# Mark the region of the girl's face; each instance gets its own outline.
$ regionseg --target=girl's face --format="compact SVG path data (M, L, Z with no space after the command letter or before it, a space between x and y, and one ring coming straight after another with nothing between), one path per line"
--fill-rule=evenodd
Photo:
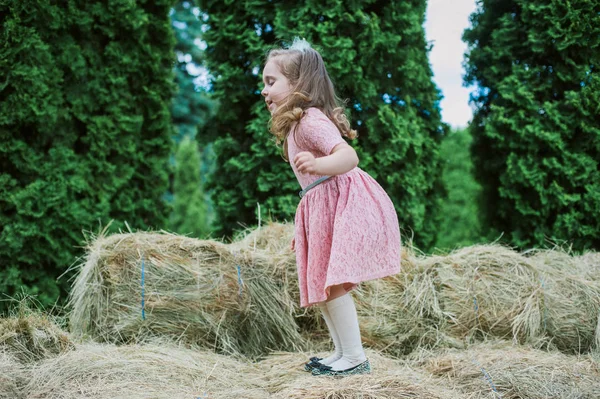
M276 109L284 103L291 90L291 86L288 79L282 74L277 64L273 60L269 60L263 70L263 79L264 87L261 93L265 98L266 105L272 115Z

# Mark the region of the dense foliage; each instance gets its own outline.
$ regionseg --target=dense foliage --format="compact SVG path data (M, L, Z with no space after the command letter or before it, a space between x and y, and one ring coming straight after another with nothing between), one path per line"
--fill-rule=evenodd
M198 145L196 141L186 137L179 143L177 152L175 158L176 169L174 178L173 191L175 193L173 203L173 210L169 222L169 229L174 232L192 237L203 238L210 234L210 229L205 198L202 186L200 167L200 153L198 149Z
M203 182L214 166L214 156L211 143L204 142L201 149L189 140L197 138L197 130L206 124L216 110L216 103L208 96L206 84L206 71L203 66L204 60L203 21L207 16L203 14L193 1L179 1L170 12L171 21L176 40L175 53L177 60L174 70L177 90L171 104L172 121L175 129L175 150L177 154L171 157L174 172L168 198L172 201L173 207L169 220L168 229L173 232L198 237L206 236L210 231L211 216L214 212L210 197L203 188Z
M481 185L474 180L473 163L469 151L472 139L468 129L452 130L442 142L440 152L443 163L443 182L447 192L447 196L444 200L439 210L441 216L440 227L436 245L437 249L451 249L475 244L481 241L482 235L482 227L478 215L478 201L481 194Z
M473 155L477 177L483 186L483 224L492 227L492 237L501 233L513 244L521 247L546 246L551 242L569 241L575 249L600 248L600 96L600 2L593 0L553 1L531 0L483 0L471 18L472 27L463 34L469 46L466 81L476 83L480 90L473 97L478 108L471 129L474 138Z
M172 1L134 2L126 0L112 0L101 2L70 2L63 6L47 0L17 0L1 2L0 11L3 29L0 50L1 89L0 97L0 292L11 297L21 291L38 295L41 304L52 304L67 287L68 279L56 280L83 252L83 230L93 231L115 219L114 228L120 228L126 222L133 228L162 228L169 212L163 197L167 189L168 156L171 150L172 127L169 104L173 91L174 39L168 16Z
M262 213L278 220L291 219L297 206L299 186L288 164L283 162L267 128L269 116L260 93L262 87L260 74L268 48L289 44L294 36L305 37L322 54L339 95L347 99L352 123L359 133L359 139L352 144L357 148L361 161L360 166L378 180L394 201L403 230L410 236L414 231L415 243L425 249L433 244L438 227L435 212L442 189L438 147L445 128L440 120L439 93L432 81L423 26L426 0L398 2L379 1L281 2L246 2L244 7L232 7L232 2L199 1L201 9L208 14L208 29L203 36L207 43L206 62L213 77L213 96L221 102L221 108L213 123L201 133L207 139L215 139L216 173L212 179L219 232L230 234L241 225L255 225L257 204L261 204Z

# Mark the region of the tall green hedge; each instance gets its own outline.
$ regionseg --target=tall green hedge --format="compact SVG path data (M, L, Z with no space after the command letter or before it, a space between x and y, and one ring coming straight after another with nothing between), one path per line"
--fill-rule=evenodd
M481 187L474 177L473 164L469 148L472 142L472 138L467 128L461 128L451 131L441 144L440 153L444 160L443 175L443 181L448 195L439 210L442 217L439 227L439 232L436 247L440 249L453 249L459 247L471 245L480 242L482 237L480 220L478 214L478 203L481 193Z
M206 236L210 231L210 222L215 208L210 200L210 193L206 193L202 183L213 167L213 159L212 144L205 142L200 150L188 140L196 138L198 129L208 121L215 112L216 104L209 96L205 88L195 80L203 73L204 53L202 46L202 32L204 13L198 8L195 0L186 1L178 0L170 14L172 25L176 40L175 51L177 62L174 69L177 89L171 105L171 112L175 133L176 152L171 158L175 175L171 176L171 183L169 199L173 206L172 212L169 218L169 229L174 232L184 234L192 234L197 237Z
M210 221L207 214L207 206L201 180L201 157L197 142L189 137L185 137L178 145L178 149L175 155L175 172L173 186L174 197L173 202L173 211L169 219L169 229L174 232L181 234L199 238L203 238L209 235L210 231Z
M473 97L478 108L471 127L474 138L473 153L477 176L484 189L484 223L492 227L492 237L503 233L506 239L518 247L545 246L564 241L571 243L574 249L600 248L600 74L600 2L591 0L553 1L531 0L482 0L478 10L471 16L472 26L463 36L469 46L466 81L478 84L479 90Z
M169 212L163 198L167 188L167 165L172 133L169 105L173 91L174 40L168 16L172 1L145 1L114 0L87 2L57 2L45 0L13 0L0 3L3 30L0 48L0 242L0 293L10 297L21 291L39 295L38 299L45 305L53 303L67 289L68 279L56 280L83 252L83 231L96 231L114 219L114 228L121 227L126 220L132 228L162 227Z
M171 105L171 112L176 132L175 140L178 144L184 137L195 137L199 126L203 126L215 111L215 104L202 89L198 88L194 81L197 76L191 73L189 67L193 67L194 72L203 65L204 52L199 46L197 41L202 39L202 15L200 11L195 5L196 1L186 1L178 0L174 6L170 16L176 41L175 46L175 54L178 59L174 69L177 86L177 90Z
M221 102L221 108L215 120L202 133L205 139L214 139L218 170L212 179L220 232L229 234L241 225L255 225L257 204L261 204L262 213L278 219L291 219L299 200L297 193L300 188L288 164L284 163L273 143L267 128L269 116L260 93L262 86L260 73L267 50L273 46L289 44L294 36L304 37L320 51L341 97L349 99L351 121L361 137L355 142L350 142L359 150L360 166L377 179L390 195L396 207L402 227L409 235L413 230L417 245L426 248L433 244L437 227L436 213L441 191L441 171L438 152L439 142L446 127L441 123L439 105L440 95L432 81L432 73L427 59L428 47L424 36L423 25L426 0L395 2L384 1L274 2L247 1L243 7L233 1L200 1L200 6L208 15L206 61L213 77L213 96Z

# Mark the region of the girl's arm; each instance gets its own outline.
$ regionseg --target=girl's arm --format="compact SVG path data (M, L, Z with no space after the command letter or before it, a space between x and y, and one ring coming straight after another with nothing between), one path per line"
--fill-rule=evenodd
M328 175L330 176L343 174L358 166L359 160L355 150L345 142L336 145L332 150L331 154L327 156L319 158L315 158L310 152L304 152L298 153L294 159L295 167L302 173L306 173L318 175Z

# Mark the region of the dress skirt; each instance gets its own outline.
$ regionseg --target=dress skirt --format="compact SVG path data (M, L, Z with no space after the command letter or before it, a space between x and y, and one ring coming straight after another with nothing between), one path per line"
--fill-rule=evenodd
M401 243L398 219L393 204L385 191L371 176L357 167L342 175L335 176L308 191L299 203L295 217L295 242L301 306L306 307L327 300L331 286L343 284L347 291L353 289L361 282L393 275L400 271L401 255Z

